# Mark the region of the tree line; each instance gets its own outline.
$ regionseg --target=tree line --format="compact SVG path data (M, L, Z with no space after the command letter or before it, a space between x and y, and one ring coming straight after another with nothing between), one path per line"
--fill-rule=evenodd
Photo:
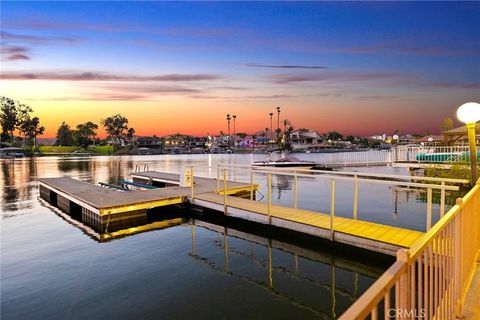
M26 147L37 147L37 136L43 134L46 128L40 125L40 120L37 116L32 116L33 110L31 107L18 101L2 96L0 99L0 123L2 131L0 138L2 144L13 146L17 143ZM16 131L20 133L20 137L18 140L14 135Z
M33 109L28 105L7 97L0 97L0 122L1 128L0 143L3 145L31 147L37 148L37 136L41 135L45 132L45 127L40 125L40 120L37 116L33 116ZM57 130L55 144L58 146L78 146L85 148L100 142L100 140L97 136L98 125L90 121L78 125L73 130L67 123L63 122ZM105 142L113 145L115 150L124 145L133 144L135 130L128 127L128 119L120 114L116 114L102 119L100 123L104 129L108 136ZM20 134L20 138L15 136L16 132Z
M79 146L83 148L88 148L88 147L102 142L97 137L97 133L98 125L90 121L77 125L75 129L71 129L70 125L64 122L61 124L57 131L55 145L60 146ZM108 136L106 140L102 143L109 143L113 145L115 149L123 145L132 144L135 131L134 129L128 127L128 119L118 114L117 114L101 120L101 124Z

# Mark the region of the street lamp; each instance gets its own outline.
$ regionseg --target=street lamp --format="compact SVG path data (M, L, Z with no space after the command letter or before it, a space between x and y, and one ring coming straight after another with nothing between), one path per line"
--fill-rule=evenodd
M234 115L233 116L233 149L235 152L236 144L235 146L236 142L236 117L238 116Z
M394 134L392 138L394 140L395 144L395 161L398 161L398 145L399 135L395 134Z
M270 139L273 140L273 123L272 121L273 113L269 113L270 119Z
M280 107L275 108L277 109L277 127L276 131L277 135L277 140L278 140L280 132L279 125L280 127Z
M476 136L476 131L475 133L476 126L476 122L480 120L480 104L472 102L464 104L458 108L457 112L457 116L459 120L465 123L468 131L468 135L470 150L470 161L472 174L472 178L471 183L473 187L477 181L477 159Z
M228 142L229 148L231 143L230 141L231 137L230 132L230 121L231 119L230 114L227 114L226 118L228 126Z

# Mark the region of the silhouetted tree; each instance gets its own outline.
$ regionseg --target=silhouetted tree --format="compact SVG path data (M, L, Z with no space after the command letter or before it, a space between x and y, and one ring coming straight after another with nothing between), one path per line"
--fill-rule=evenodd
M127 134L128 128L128 119L124 117L119 114L102 119L101 123L105 129L105 130L111 139L114 146L120 145L125 138Z
M442 121L441 128L442 132L445 131L447 131L453 129L453 120L449 117L447 118L446 118Z
M34 117L32 118L28 117L24 119L23 119L19 130L23 133L25 138L25 142L29 144L29 145L33 145L36 149L37 146L36 139L38 135L42 135L45 131L45 127L41 126L40 125L40 121L38 117Z
M57 131L55 145L62 146L72 146L74 143L72 131L69 125L64 122L63 121Z
M14 133L16 129L20 130L23 122L30 118L29 114L33 111L31 107L27 105L6 97L0 97L0 123L2 128L2 132L8 135L11 143L15 142L14 141Z
M86 148L91 145L94 144L96 135L96 130L98 129L98 125L92 122L89 121L85 123L77 125L77 129L74 133L74 138L75 144L80 146L84 148Z

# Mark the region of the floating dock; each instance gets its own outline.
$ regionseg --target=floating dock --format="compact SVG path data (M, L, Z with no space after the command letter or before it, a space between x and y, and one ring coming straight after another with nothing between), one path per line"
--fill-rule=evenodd
M102 225L126 219L133 219L145 215L145 210L172 205L192 205L198 209L209 209L223 212L225 215L274 226L316 236L386 254L393 255L401 248L408 248L425 233L422 232L337 216L333 217L329 214L294 208L263 203L255 200L255 193L259 185L246 183L207 178L193 177L193 186L185 187L180 186L181 175L152 171L132 173L133 182L155 186L159 188L146 190L127 192L103 188L99 186L69 178L47 178L39 179L40 197L68 214L80 214L83 220L100 229Z

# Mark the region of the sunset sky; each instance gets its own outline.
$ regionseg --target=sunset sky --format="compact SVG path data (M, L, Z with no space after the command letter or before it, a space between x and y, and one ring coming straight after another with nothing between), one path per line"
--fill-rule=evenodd
M397 129L404 133L438 132L443 117L454 117L456 108L467 101L480 102L480 3L335 2L296 3L280 2L239 3L117 2L13 2L1 1L1 95L30 104L46 129L45 137L53 137L62 120L74 125L90 120L99 123L101 118L118 113L126 116L139 135L162 135L179 132L198 135L215 134L227 130L226 113L237 114L237 132L257 132L269 126L268 113L281 106L281 119L288 118L296 128L305 127L315 129L322 133L334 130L347 134L365 135L392 132Z

